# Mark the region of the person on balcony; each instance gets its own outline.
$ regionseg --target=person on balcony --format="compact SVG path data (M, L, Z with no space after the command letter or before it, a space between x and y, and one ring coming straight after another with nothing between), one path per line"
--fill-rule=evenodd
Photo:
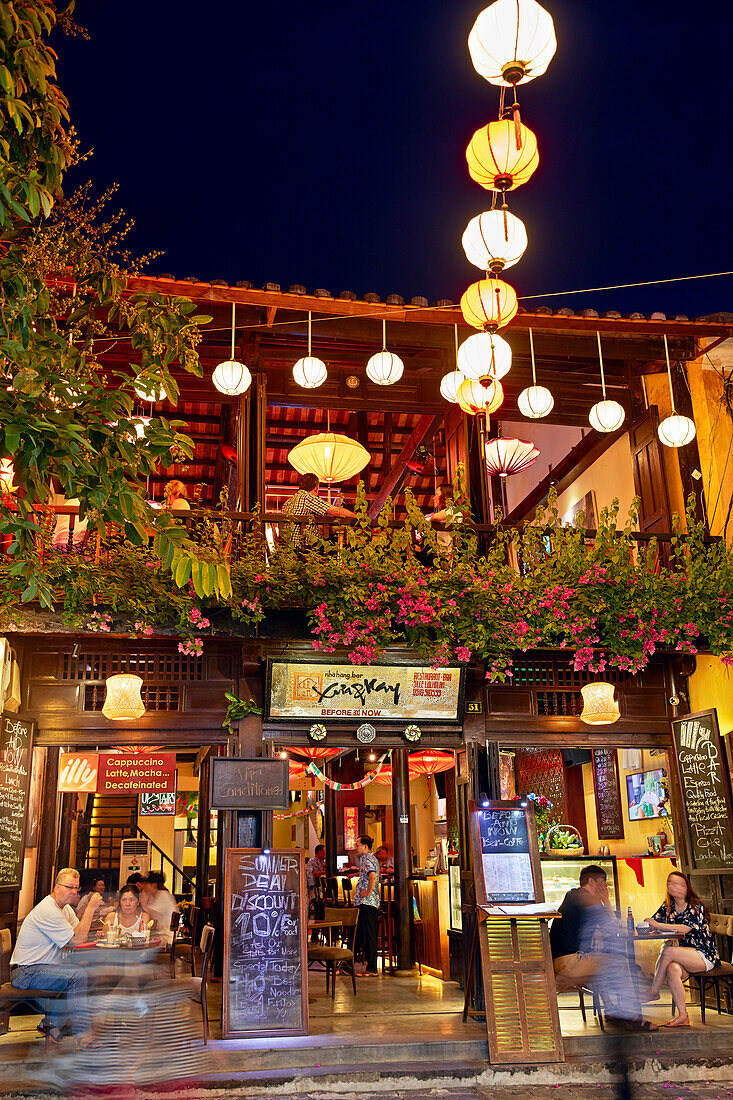
M284 515L296 517L303 517L310 516L317 517L354 518L353 512L337 504L329 504L317 495L319 481L315 474L306 473L300 475L298 480L299 490L287 501L282 510ZM303 540L303 525L292 525L290 539L290 545L294 548L301 547Z
M164 506L172 512L190 512L190 506L187 496L186 488L183 482L174 478L167 483L164 492Z
M65 998L50 1002L44 1019L39 1027L55 1043L60 1043L63 1037L63 1028L69 1020L79 1049L89 1049L96 1045L91 1031L87 1000L87 978L83 967L64 964L62 952L64 948L84 943L89 939L91 924L103 899L97 892L90 897L81 920L77 918L73 908L79 898L79 873L73 868L64 868L57 873L52 892L35 906L23 921L10 962L12 985L19 990L38 989L65 992Z

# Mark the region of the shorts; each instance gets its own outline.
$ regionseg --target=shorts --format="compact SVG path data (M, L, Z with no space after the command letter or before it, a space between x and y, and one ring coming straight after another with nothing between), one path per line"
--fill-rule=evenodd
M709 959L701 952L699 950L695 949L703 962L704 962L706 971L712 970L716 964L715 964Z

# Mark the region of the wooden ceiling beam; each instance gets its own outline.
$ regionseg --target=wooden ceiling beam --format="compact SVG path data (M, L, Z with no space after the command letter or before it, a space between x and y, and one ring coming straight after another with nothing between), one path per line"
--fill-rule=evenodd
M368 514L371 519L375 519L381 511L388 498L395 496L404 482L411 475L411 471L406 469L406 464L414 455L420 445L427 445L432 439L444 419L441 415L424 414L420 418L412 434L388 472L382 471L382 484L374 500L369 506Z

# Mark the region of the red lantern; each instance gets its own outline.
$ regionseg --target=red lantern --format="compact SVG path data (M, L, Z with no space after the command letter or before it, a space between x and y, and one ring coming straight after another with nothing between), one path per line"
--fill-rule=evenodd
M455 766L455 755L452 751L424 749L409 755L408 760L409 775L411 779L421 775L431 776L436 773L449 770Z
M344 750L340 747L313 746L308 745L306 746L289 746L288 751L313 761L323 760L341 754Z

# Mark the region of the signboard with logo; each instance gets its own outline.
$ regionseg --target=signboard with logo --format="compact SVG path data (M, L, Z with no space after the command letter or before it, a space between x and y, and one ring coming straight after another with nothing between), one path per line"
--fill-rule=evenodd
M359 811L358 806L345 806L343 809L344 827L344 840L343 847L346 852L355 849L357 840L359 835Z
M176 753L65 753L60 755L58 791L62 792L93 793L163 793L176 794Z
M59 763L58 792L63 793L96 793L99 768L99 754L93 753L60 753Z
M0 890L16 890L20 885L24 852L24 840L28 799L33 732L33 723L19 718L14 714L3 713L0 726Z
M464 672L463 668L396 665L345 665L272 659L267 664L266 716L270 719L350 719L367 718L374 721L417 720L447 722L459 722L464 690Z

